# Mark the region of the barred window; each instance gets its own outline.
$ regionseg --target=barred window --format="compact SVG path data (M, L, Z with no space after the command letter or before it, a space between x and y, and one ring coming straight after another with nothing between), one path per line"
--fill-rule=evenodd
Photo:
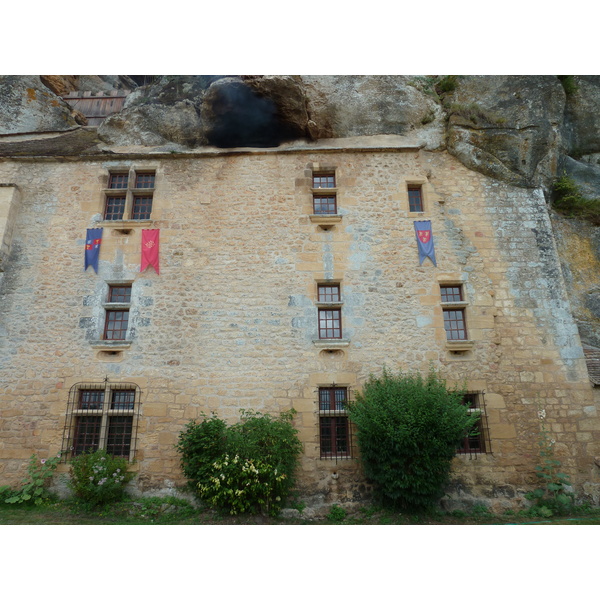
M491 444L489 436L489 432L483 392L470 392L463 395L462 400L462 404L468 406L470 412L478 412L480 416L478 420L471 429L465 436L456 453L472 455L478 454L491 453Z
M135 445L140 406L141 392L138 385L131 383L113 383L106 381L102 383L79 383L72 386L69 394L61 454L64 459L100 449L104 449L110 454L133 460L135 452Z
M343 387L324 387L319 389L319 424L320 458L350 458L352 453L351 428L346 411L348 398L348 389Z

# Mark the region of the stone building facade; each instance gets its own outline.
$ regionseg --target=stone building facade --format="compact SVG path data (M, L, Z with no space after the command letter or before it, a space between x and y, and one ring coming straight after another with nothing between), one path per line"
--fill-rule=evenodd
M351 400L370 374L387 369L427 372L432 364L450 383L464 384L484 412L481 437L456 455L447 506L481 501L493 507L520 506L523 494L534 486L541 426L549 432L556 453L580 498L599 501L600 422L578 334L571 313L542 192L514 187L470 170L448 154L404 146L398 136L287 144L273 149L206 150L164 154L128 149L112 154L72 158L14 157L0 162L0 233L2 237L0 285L0 484L18 484L32 452L44 457L94 444L117 447L134 459L134 488L142 494L172 491L184 483L174 445L186 422L213 412L233 423L244 408L274 414L293 409L303 447L298 492L312 505L349 502L370 497L339 397ZM160 229L160 271L140 269L142 229ZM414 226L416 220L431 221L437 262L419 262ZM103 228L98 270L83 268L87 228ZM139 174L152 184L135 186ZM102 389L106 399L102 408L97 403ZM106 220L107 204L117 210Z

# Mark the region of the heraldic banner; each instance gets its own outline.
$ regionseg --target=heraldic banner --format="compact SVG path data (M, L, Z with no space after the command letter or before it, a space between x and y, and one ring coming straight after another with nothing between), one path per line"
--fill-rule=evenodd
M437 266L436 262L434 245L433 242L432 230L430 221L415 221L414 225L418 247L420 266L426 257L429 257L433 264Z
M140 272L142 272L149 266L153 266L157 274L159 274L159 229L148 230L143 228L142 233L141 267Z
M98 272L98 267L100 248L102 240L103 228L96 228L94 229L87 229L85 249L85 264L84 271L86 271L89 266L92 266L97 275Z

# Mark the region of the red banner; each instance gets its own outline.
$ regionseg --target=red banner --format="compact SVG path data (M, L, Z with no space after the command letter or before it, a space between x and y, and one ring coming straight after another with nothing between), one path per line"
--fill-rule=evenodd
M156 229L151 230L143 229L142 232L142 242L141 265L140 273L142 272L149 266L153 266L157 274L159 274L159 234L160 230Z

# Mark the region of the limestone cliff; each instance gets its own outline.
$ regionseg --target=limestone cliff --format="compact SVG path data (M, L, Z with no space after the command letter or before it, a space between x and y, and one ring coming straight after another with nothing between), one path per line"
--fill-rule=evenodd
M588 198L600 198L600 76L244 76L218 75L210 76L0 76L0 156L64 156L117 153L133 147L148 152L189 152L204 145L223 148L276 146L294 140L312 141L359 136L399 135L410 145L452 154L470 169L521 188L541 188L551 206L553 181L566 173ZM571 301L584 343L600 347L600 239L597 226L554 214L556 241L571 292ZM109 93L114 89L128 93L122 110L106 117L99 127L88 127L86 117L64 99L69 92Z

